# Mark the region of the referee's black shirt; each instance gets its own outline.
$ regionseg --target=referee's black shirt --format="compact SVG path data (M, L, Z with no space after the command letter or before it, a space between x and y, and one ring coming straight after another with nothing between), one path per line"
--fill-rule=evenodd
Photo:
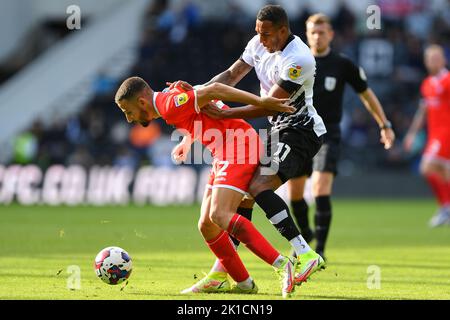
M326 138L340 139L340 129L339 124L341 120L343 111L342 107L342 103L345 84L349 83L357 93L361 93L368 88L366 77L363 70L352 62L350 59L341 54L334 52L332 49L326 56L320 57L315 57L316 61L316 73L313 91L313 104L317 111L324 121L327 131Z

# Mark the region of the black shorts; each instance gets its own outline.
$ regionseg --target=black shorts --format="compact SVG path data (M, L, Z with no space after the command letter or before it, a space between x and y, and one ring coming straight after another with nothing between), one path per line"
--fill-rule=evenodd
M266 145L266 157L272 156L267 164L261 163L264 170L261 174L277 174L283 183L284 183L291 178L298 176L299 172L303 171L307 166L311 164L311 160L321 147L322 143L322 138L317 137L314 131L299 129L287 128L277 132L272 132Z
M326 172L331 172L336 176L338 172L337 168L338 162L340 155L340 139L327 139L323 144L317 153L309 163L301 168L299 168L298 174L294 177L307 176L311 176L313 171Z

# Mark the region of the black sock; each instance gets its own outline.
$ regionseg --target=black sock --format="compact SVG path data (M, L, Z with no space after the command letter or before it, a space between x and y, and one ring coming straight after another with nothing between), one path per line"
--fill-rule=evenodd
M316 203L315 224L316 228L315 230L315 234L317 241L316 251L324 252L324 251L327 238L331 222L332 214L330 196L320 196L315 198Z
M306 233L311 231L309 226L308 209L309 209L308 205L304 199L300 199L302 200L292 200L291 203L292 212L295 219L299 227L302 234L303 235ZM308 241L306 238L304 240Z
M238 207L237 212L240 215L246 218L250 221L251 221L253 208L248 208ZM240 241L236 239L231 235L229 235L231 239L236 246L236 247L239 245Z
M290 214L289 208L282 198L277 195L274 191L270 190L265 190L257 195L255 198L256 203L261 207L264 212L265 212L266 216L275 227L279 233L289 241L298 236L300 232Z

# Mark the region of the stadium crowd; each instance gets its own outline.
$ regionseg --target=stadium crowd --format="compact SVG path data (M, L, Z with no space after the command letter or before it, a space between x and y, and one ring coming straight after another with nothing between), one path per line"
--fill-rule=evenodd
M423 62L423 50L427 44L438 43L445 48L448 61L450 58L450 0L439 10L434 10L427 0L377 0L381 10L381 29L369 30L366 24L367 16L357 16L341 2L336 2L338 8L332 17L336 34L332 47L344 53L365 69L369 84L379 98L396 132L398 139L393 149L386 153L380 144L378 128L352 90L347 90L344 100L343 139L343 149L340 174L351 175L363 170L416 170L425 138L417 139L414 152L407 154L402 150L402 140L409 126L420 99L419 85L426 74ZM127 125L123 121L123 114L114 105L114 93L122 79L112 79L100 73L93 84L96 93L95 98L84 108L90 112L81 112L64 122L58 121L47 127L36 121L31 128L18 136L14 142L14 153L11 163L36 163L43 168L55 163L68 164L79 164L89 167L95 164L137 167L143 164L152 164L158 166L171 166L170 151L175 142L169 138L173 128L169 127L162 121L155 121L147 128ZM246 14L238 5L230 1L228 10L222 14L223 19L206 19L198 6L188 0L183 7L174 9L168 0L157 0L149 7L144 20L138 61L130 72L147 80L155 90L163 90L166 82L182 79L194 84L204 83L238 58L242 53L247 42L253 35L254 16ZM305 19L314 12L306 8L296 16L291 16L291 30L305 41ZM259 84L253 74L241 82L238 87L259 94ZM264 119L250 121L257 128L264 128L269 123Z

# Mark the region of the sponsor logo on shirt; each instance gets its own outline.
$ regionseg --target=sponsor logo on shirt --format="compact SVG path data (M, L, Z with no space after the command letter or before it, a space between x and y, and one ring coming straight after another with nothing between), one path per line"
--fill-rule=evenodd
M289 68L289 78L293 79L291 80L295 80L299 77L301 73L301 67L299 66L296 66Z
M189 99L188 95L185 93L181 93L174 97L175 106L178 107L186 103Z

